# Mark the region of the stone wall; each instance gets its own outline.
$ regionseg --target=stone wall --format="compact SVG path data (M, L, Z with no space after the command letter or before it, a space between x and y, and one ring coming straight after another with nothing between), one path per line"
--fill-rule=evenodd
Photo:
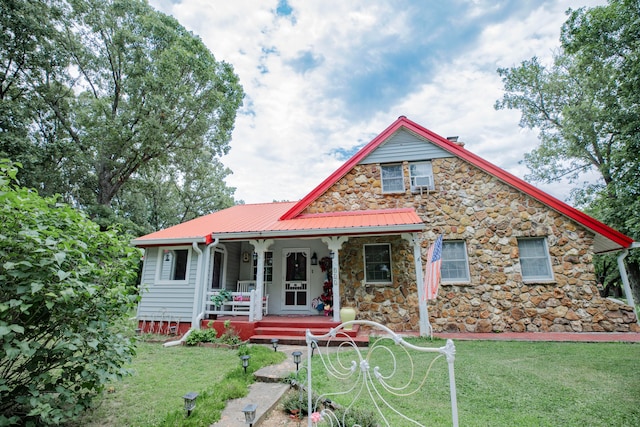
M442 283L437 300L429 302L430 321L436 331L498 332L503 331L640 331L631 307L601 298L597 291L592 256L593 234L568 218L458 158L432 160L436 189L426 193L382 194L379 165L358 165L317 200L307 208L306 213L414 207L427 226L422 238L423 264L429 243L442 233L445 239L465 240L471 279L469 283ZM341 304L356 305L360 318L378 321L397 331L419 330L417 292L411 244L398 236L379 236L366 238L351 238L340 251ZM551 258L554 281L537 283L522 282L517 241L518 237L546 237ZM363 243L391 242L393 283L388 286L374 286L364 283L363 262ZM408 163L404 162L405 188L409 188Z

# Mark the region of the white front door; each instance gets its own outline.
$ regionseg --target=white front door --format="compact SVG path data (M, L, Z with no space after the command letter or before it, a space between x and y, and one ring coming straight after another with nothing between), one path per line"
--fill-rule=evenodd
M300 309L307 309L309 306L309 249L284 249L283 254L284 288L283 292L284 310Z

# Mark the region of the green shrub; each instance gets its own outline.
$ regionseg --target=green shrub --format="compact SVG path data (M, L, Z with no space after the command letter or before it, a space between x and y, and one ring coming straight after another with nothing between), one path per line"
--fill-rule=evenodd
M186 344L192 346L196 345L199 343L213 343L218 342L217 333L216 329L193 329L186 339Z
M361 427L377 427L380 425L378 420L377 413L374 411L362 408L351 408L347 410L343 409L338 409L333 412L341 424L345 426L352 426L357 425Z
M306 416L308 412L307 408L307 404L306 395L301 396L299 392L291 392L283 399L282 403L283 409L286 413L294 415L302 416Z
M141 253L128 245L129 238L120 237L113 231L101 232L98 225L87 219L85 215L53 198L42 198L35 191L12 185L17 169L10 161L2 160L0 164L0 280L2 284L2 298L0 302L0 337L3 343L0 353L0 424L62 424L72 419L89 407L94 397L102 391L106 383L128 374L123 366L130 361L135 349L133 339L123 334L123 319L137 303L136 275Z
M239 335L228 319L224 323L224 331L221 335L219 339L220 342L225 344L232 345L240 344L242 341Z

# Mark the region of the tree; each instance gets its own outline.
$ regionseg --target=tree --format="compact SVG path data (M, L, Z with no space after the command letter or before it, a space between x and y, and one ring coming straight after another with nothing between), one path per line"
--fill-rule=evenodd
M113 202L116 211L129 212L132 222L144 227L143 231L148 232L168 227L209 213L214 209L234 205L233 194L234 188L218 185L232 172L219 161L205 152L196 151L175 160L176 162L168 165L146 168L139 176L131 180L130 184Z
M37 112L16 126L23 132L21 146L11 145L6 139L0 140L0 153L24 162L29 173L20 175L26 185L40 189L46 194L60 193L68 201L90 212L100 221L99 215L110 215L115 198L135 189L126 189L133 179L140 181L152 171L177 170L176 164L185 165L180 159L190 158L197 152L208 162L227 153L236 113L244 95L232 67L224 62L218 62L198 37L189 32L174 19L154 10L143 0L38 0L45 26L26 18L3 22L7 35L29 33L34 28L44 28L28 50L45 50L53 60L48 63L20 52L26 66L15 67L13 87L34 101L27 107ZM188 166L172 176L182 179L197 171L197 178L222 190L209 190L201 194L233 193L224 184L224 174L215 174L216 180L209 177L206 169ZM25 1L12 1L16 17L23 17L31 12ZM229 198L208 199L210 211L229 206ZM15 97L17 103L26 102L25 98ZM47 165L44 173L37 172L42 165ZM7 36L3 42L11 42L15 37Z
M40 86L42 81L50 80L54 83L68 65L68 61L59 43L56 42L62 17L66 14L63 2L37 0L33 1L13 0L0 2L0 155L21 160L24 165L20 172L21 178L29 185L37 186L42 192L54 187L63 193L63 177L58 173L59 163L68 157L68 145L63 130L36 90ZM47 182L47 189L36 184Z
M116 325L117 321L127 315L137 302L136 274L141 255L138 250L130 247L127 239L112 231L103 232L83 214L52 197L42 198L35 191L14 185L17 168L5 159L0 164L0 279L3 296L0 300L0 336L3 342L0 353L0 425L19 424L60 424L71 420L90 406L92 400L103 388L105 384L126 374L125 365L134 353L133 341L123 335Z
M532 173L526 178L546 182L554 182L568 176L570 183L579 185L572 192L574 202L599 219L637 240L640 236L640 222L638 215L640 203L640 75L640 3L633 0L610 0L609 5L568 11L568 18L561 30L561 48L554 56L553 65L544 67L535 57L516 67L498 69L504 83L505 93L502 99L496 102L496 108L519 109L522 113L520 126L539 129L540 146L525 155L524 162ZM640 295L640 254L632 253L628 260L630 278L638 295ZM600 179L596 182L580 183L580 178L589 171L596 172Z

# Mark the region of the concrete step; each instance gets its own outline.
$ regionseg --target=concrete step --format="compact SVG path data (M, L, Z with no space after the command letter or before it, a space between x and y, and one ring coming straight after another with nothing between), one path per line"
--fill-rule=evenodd
M249 403L257 404L256 417L253 426L259 426L267 415L271 411L275 408L282 397L290 388L289 384L282 381L297 369L292 360L292 355L293 351L302 351L302 360L306 360L306 346L291 346L283 345L277 350L286 353L287 358L279 364L267 366L260 369L254 373L257 382L250 385L248 395L242 398L232 400L228 401L226 406L222 412L220 421L213 424L209 427L246 427L242 409Z
M221 415L221 419L209 427L247 427L242 410L249 403L257 404L256 413L256 418L253 424L257 426L278 403L281 398L290 388L289 384L270 382L257 382L249 385L249 392L247 396L242 398L229 400Z

